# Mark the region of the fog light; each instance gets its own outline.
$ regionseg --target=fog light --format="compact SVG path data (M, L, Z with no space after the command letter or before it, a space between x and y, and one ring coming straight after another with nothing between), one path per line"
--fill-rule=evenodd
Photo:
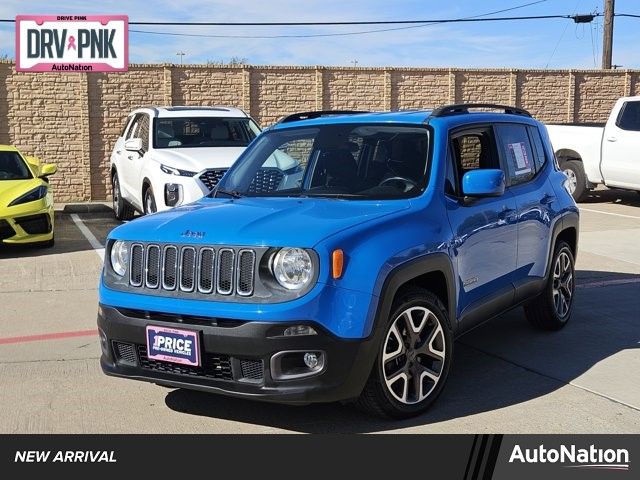
M271 375L274 380L287 380L298 379L320 374L324 371L326 364L326 354L322 351L303 351L281 351L272 356L270 366L270 371Z
M178 184L170 183L165 184L165 204L171 207L175 206L181 203L182 195L182 186Z
M283 336L294 336L313 335L317 335L317 331L312 327L305 325L296 325L288 327L284 330Z
M318 357L316 353L312 353L306 352L308 353L305 353L303 358L305 363L308 368L313 369L317 367L319 363L319 361Z
M106 334L101 330L103 329L99 329L99 333L101 349L103 354L108 356L109 353L108 348L108 340Z

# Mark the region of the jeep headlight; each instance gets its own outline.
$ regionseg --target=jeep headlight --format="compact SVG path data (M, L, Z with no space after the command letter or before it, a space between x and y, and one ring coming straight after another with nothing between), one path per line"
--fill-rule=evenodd
M313 276L313 263L311 257L304 249L298 248L281 248L273 258L272 269L273 274L278 283L283 287L289 290L300 290L309 284Z
M128 246L125 242L117 240L112 244L110 255L111 265L115 273L120 276L123 276L126 272L129 259L129 250Z

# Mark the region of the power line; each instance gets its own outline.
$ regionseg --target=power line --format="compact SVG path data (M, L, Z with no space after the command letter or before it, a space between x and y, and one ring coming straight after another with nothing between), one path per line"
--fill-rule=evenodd
M538 0L478 15L455 19L423 20L389 20L355 21L297 22L211 22L157 21L130 21L128 25L183 26L338 26L361 25L393 25L412 24L435 23L442 23L460 21L488 16L515 10L538 4L547 2L549 0ZM0 22L14 22L14 19L0 19Z

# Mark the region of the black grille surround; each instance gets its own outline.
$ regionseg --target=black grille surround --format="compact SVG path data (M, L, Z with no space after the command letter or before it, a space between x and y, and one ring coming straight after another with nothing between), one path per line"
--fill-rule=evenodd
M7 220L1 219L0 220L0 241L13 237L16 233L12 227Z
M205 186L209 191L213 190L222 178L228 169L208 169L201 173L198 178Z

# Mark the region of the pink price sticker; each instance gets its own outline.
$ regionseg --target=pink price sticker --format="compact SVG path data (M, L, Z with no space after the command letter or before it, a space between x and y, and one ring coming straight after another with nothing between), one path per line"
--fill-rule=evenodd
M128 72L128 15L17 15L16 20L16 71L23 72Z

